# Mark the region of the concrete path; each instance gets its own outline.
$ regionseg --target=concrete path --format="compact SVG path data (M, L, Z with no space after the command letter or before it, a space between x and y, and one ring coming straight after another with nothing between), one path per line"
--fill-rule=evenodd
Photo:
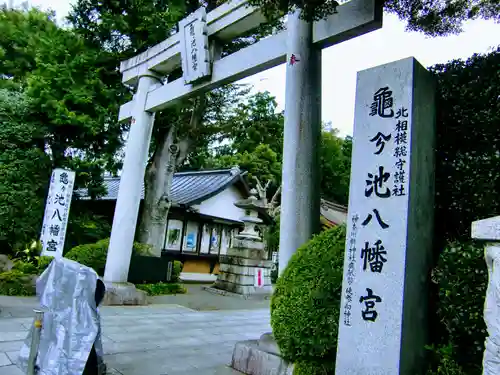
M240 297L230 296L225 296L208 292L202 288L208 284L183 284L188 289L188 293L186 294L149 297L149 302L153 304L177 304L199 311L235 310L241 310L270 308L270 299L245 299Z
M234 344L238 341L258 338L263 333L270 331L269 316L269 309L210 311L199 312L179 305L152 305L145 307L103 307L101 311L103 330L103 345L105 353L105 360L112 375L221 375L240 374L226 366L230 363ZM21 371L15 365L20 347L27 334L28 328L32 322L32 313L27 312L29 317L0 317L0 375L22 375ZM30 304L28 299L19 305L25 308Z
M270 304L270 300L258 299L247 299L231 296L224 296L207 292L202 288L208 284L187 284L183 285L188 289L188 294L157 296L148 298L150 304L159 304L163 305L168 304L174 304L183 306L194 310L201 311L238 310L269 309ZM38 306L38 302L36 297L16 297L0 296L0 319L4 317L32 317L32 310Z

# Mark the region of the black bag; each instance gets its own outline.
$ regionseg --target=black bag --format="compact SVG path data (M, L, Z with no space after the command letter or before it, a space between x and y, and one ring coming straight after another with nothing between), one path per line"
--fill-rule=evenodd
M84 370L82 375L104 375L106 371L105 367L100 362L95 349L95 345L93 345L91 350ZM104 297L105 293L105 285L99 278L96 285L95 298L96 308L101 303Z

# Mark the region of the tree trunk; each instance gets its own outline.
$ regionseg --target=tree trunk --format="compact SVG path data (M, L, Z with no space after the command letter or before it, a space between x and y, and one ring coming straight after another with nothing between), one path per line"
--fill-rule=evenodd
M163 248L167 220L170 204L169 194L172 182L173 172L175 168L176 147L174 140L175 127L171 126L168 131L164 133L155 151L151 162L146 169L145 180L145 195L140 227L139 242L152 245L154 255L159 257Z
M145 196L139 236L139 242L153 245L153 251L155 256L161 256L161 250L163 249L169 210L172 202L170 200L170 192L176 167L184 161L192 146L193 142L189 135L195 129L201 125L205 108L205 99L203 95L195 101L191 117L185 137L175 143L175 127L171 126L158 142L152 161L146 170L145 183Z

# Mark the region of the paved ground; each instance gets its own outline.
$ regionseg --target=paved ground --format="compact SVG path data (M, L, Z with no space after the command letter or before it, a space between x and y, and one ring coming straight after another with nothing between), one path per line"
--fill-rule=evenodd
M210 293L202 289L204 285L198 284L187 284L184 286L188 289L188 293L183 295L171 295L150 297L149 302L154 305L159 304L177 304L194 310L201 311L236 310L269 309L270 300L246 299L235 297L223 296ZM4 317L33 317L32 310L38 306L37 297L14 297L0 296L0 319Z
M270 331L268 301L259 301L245 300L238 298L212 295L195 286L191 295L157 297L155 302L177 301L177 304L154 304L143 307L103 307L101 311L103 330L103 345L105 353L105 359L111 374L124 375L223 375L241 374L226 367L230 363L234 344L238 341L257 338L263 333ZM0 297L0 375L18 375L22 374L15 364L20 347L27 334L27 330L32 322L32 308L37 306L34 298L17 298ZM197 311L180 305L181 303L206 311Z
M171 295L152 297L150 298L150 302L154 304L178 304L195 310L202 311L229 310L241 310L265 308L269 308L270 300L258 299L246 299L238 297L223 296L221 295L210 293L202 289L203 285L191 284L185 284L184 286L188 289L188 293L183 295Z

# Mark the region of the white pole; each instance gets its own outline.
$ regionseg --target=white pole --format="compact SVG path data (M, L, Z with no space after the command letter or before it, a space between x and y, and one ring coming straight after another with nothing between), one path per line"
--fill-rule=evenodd
M146 168L155 114L144 111L148 92L151 86L157 82L157 78L153 75L145 75L140 77L136 94L134 96L134 103L132 113L132 119L126 147L124 163L120 183L119 191L115 209L111 235L104 276L104 281L119 283L127 282L133 244L134 240L141 197L141 191Z
M281 204L279 258L279 272L283 272L290 258L301 245L308 241L319 228L320 203L318 169L318 152L321 123L321 50L313 48L312 39L312 23L299 19L300 11L295 11L288 19L288 36L286 80L284 142L282 180L283 186Z

